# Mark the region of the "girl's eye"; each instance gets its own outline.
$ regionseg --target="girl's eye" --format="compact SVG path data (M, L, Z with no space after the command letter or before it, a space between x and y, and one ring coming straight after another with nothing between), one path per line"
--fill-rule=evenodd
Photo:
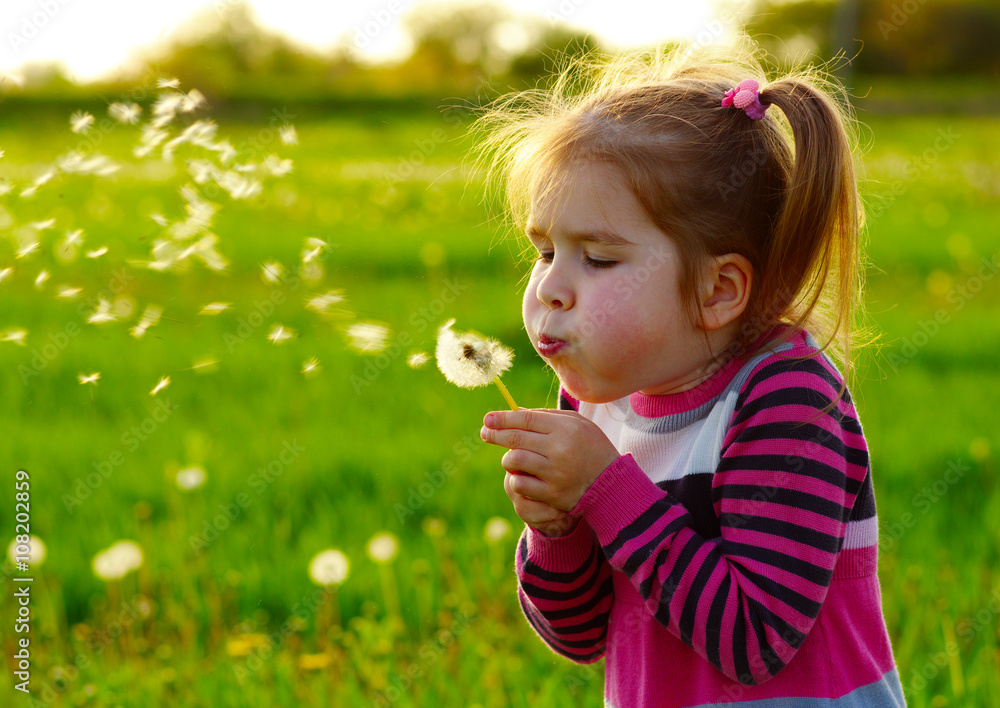
M536 262L550 263L552 262L553 254L552 252L539 252L535 259Z
M585 261L588 266L599 269L604 268L610 268L616 265L617 261L595 259L589 256L585 256Z

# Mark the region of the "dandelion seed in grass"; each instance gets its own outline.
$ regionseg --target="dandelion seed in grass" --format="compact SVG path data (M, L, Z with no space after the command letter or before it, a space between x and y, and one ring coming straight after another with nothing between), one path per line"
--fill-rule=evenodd
M487 542L493 544L499 543L509 535L511 531L511 527L508 521L501 517L494 517L488 520L484 528L484 537Z
M199 314L209 316L217 315L228 309L231 305L231 303L223 302L214 302L205 305L201 310Z
M180 489L186 491L192 491L204 485L206 478L206 474L204 469L199 466L190 466L178 471L175 478L175 482Z
M89 251L85 252L85 257L89 259L96 259L108 253L108 246L103 246L96 249Z
M288 125L283 126L279 132L279 136L282 143L286 145L298 145L298 138L296 130L293 125L288 124Z
M130 102L129 103L117 102L111 104L108 108L108 114L115 120L121 123L128 124L135 124L138 120L142 109L138 104Z
M112 304L106 298L101 298L95 311L88 317L87 322L90 324L102 324L117 320L118 316L114 313Z
M415 369L420 368L426 364L429 361L430 357L426 352L414 352L409 355L407 361L408 366Z
M172 379L168 376L163 376L154 387L150 392L150 396L154 396L169 385Z
M303 367L301 371L302 374L308 377L314 376L319 373L321 367L318 358L312 357L303 363Z
M382 564L391 563L396 557L398 553L398 540L395 535L389 532L380 532L371 538L368 543L366 549L368 556L377 563Z
M389 331L387 327L373 323L357 323L347 328L346 333L350 340L349 345L356 350L366 354L382 352L387 345Z
M17 344L24 347L26 343L25 341L28 333L26 329L17 328L4 331L5 332L0 333L0 342L9 342Z
M295 330L276 323L271 330L267 337L271 342L277 345L284 343L296 336Z
M442 519L435 517L426 517L422 523L422 528L425 534L431 537L443 537L447 530L447 525Z
M119 541L110 547L96 554L92 562L92 569L96 576L105 581L119 580L132 571L140 568L144 560L141 547L133 541Z
M319 553L311 560L308 571L311 580L318 585L325 587L330 587L342 584L348 578L350 567L349 560L344 553L336 549L329 549Z
M92 126L95 120L93 115L89 113L81 111L77 111L72 114L70 118L70 124L72 132L79 134L86 133L88 129Z
M265 282L274 283L280 281L285 271L283 265L278 262L269 262L261 265L261 275Z
M36 277L34 283L36 288L42 288L49 279L50 278L50 274L48 270L42 270Z
M511 408L516 411L518 407L500 380L500 375L509 369L512 363L513 351L496 341L471 332L459 333L452 330L455 321L453 317L440 328L435 354L438 368L449 382L464 388L473 388L495 383Z
M81 385L91 384L96 386L101 376L101 372L96 372L89 374L85 374L81 373L77 375L78 381Z
M44 542L36 536L30 535L27 542L28 550L28 564L34 568L43 564L47 556L47 548ZM13 565L17 563L17 556L26 554L18 552L18 546L24 546L16 538L9 544L7 555Z
M138 323L130 329L130 334L136 338L141 338L149 328L156 325L159 321L163 309L156 305L148 305L145 310Z

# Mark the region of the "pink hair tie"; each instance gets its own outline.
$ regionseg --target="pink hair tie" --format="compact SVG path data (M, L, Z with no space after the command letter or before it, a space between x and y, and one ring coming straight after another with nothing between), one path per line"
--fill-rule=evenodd
M735 88L728 91L722 100L721 107L733 106L744 111L752 120L760 120L764 118L767 107L759 101L759 83L751 78L740 82Z

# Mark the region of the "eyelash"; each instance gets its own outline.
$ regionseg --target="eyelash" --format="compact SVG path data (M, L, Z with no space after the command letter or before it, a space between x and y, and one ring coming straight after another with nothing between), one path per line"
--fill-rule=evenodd
M594 259L588 256L584 256L584 261L587 266L597 269L607 269L617 265L618 261L604 260L600 260ZM552 253L542 252L535 257L535 262L551 263Z

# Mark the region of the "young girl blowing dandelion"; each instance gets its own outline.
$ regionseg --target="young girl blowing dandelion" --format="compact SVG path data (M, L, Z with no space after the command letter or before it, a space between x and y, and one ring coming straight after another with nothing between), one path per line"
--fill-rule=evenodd
M848 120L827 85L810 73L768 81L749 51L734 51L721 60L702 50L684 55L662 51L583 67L592 78L581 83L571 68L560 75L552 90L528 92L497 101L479 122L491 132L483 144L491 172L505 187L511 213L537 253L523 300L523 321L534 347L559 376L559 410L494 411L485 416L482 439L504 448L505 488L525 526L516 555L519 597L530 625L553 650L580 664L606 659L605 704L616 708L745 705L757 708L903 706L904 699L883 617L876 569L878 527L867 446L853 401L830 352L849 370L852 324L860 299L859 205Z

